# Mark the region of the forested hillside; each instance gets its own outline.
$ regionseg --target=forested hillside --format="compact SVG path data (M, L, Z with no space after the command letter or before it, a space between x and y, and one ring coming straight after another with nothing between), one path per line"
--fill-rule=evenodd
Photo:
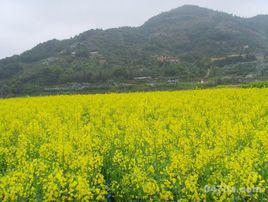
M228 14L194 6L183 6L152 18L139 27L126 27L104 30L89 30L70 39L60 41L55 39L38 45L32 49L21 54L0 61L0 96L46 92L48 93L60 91L104 91L122 89L127 89L131 90L164 87L168 89L187 83L213 84L238 83L268 78L268 64L267 59L268 51L268 16L262 15L251 18L241 18Z

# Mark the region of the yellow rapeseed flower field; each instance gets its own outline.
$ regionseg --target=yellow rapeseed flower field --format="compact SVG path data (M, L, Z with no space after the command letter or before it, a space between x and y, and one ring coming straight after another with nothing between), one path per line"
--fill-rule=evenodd
M0 200L5 201L105 201L120 200L183 201L255 201L268 199L267 185L268 175L268 89L215 89L172 92L135 93L121 94L54 96L26 98L0 99Z

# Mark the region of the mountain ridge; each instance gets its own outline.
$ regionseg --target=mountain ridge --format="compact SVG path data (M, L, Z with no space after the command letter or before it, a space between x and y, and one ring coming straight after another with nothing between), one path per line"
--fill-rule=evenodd
M209 11L213 11L219 13L242 19L246 19L247 20L252 21L256 19L258 20L260 19L264 21L264 20L268 20L268 14L260 14L250 17L242 17L232 14L227 13L225 12L207 8L202 7L195 5L188 4L166 11L152 17L146 21L146 22L139 26L123 26L115 28L101 29L100 28L92 29L82 32L82 33L69 38L60 40L55 38L52 39L47 41L42 42L33 47L32 49L40 45L44 44L51 41L64 41L73 39L80 35L85 33L87 32L99 30L106 31L118 29L131 28L138 28L142 27L151 20L156 17L160 17L161 15L170 13L171 12L176 12L181 9L185 8L196 9L200 9ZM12 56L7 57L0 59L0 61L14 57L19 56L24 53L30 50L32 50L30 49L25 51L20 54L15 54Z

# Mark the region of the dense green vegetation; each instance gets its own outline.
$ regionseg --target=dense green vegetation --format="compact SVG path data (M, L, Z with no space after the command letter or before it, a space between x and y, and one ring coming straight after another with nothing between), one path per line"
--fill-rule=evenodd
M189 82L195 83L204 82L208 85L214 84L241 83L268 77L268 64L267 60L268 40L268 33L267 16L259 16L252 18L240 18L232 15L194 6L184 6L161 14L152 18L139 27L126 27L104 30L89 30L70 39L60 41L55 39L38 45L32 49L16 56L0 60L0 96L37 93L43 92L48 88L66 88L74 83L79 83L83 89L101 89L110 90L132 85L131 90L137 86L158 86L172 88L180 83ZM173 85L169 85L171 80L175 81ZM68 90L80 90L72 88Z
M241 87L244 88L268 88L268 81L259 81L255 82L251 82L246 84L242 84Z

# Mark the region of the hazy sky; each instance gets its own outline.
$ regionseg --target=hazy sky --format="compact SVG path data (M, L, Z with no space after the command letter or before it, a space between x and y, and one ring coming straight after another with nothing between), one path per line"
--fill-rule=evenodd
M259 14L268 14L268 0L0 0L0 58L2 58L20 53L31 48L39 43L55 38L60 39L69 38L89 29L100 28L109 28L123 26L137 26L141 25L149 18L162 12L187 4L192 4L223 11L245 17L250 17Z

